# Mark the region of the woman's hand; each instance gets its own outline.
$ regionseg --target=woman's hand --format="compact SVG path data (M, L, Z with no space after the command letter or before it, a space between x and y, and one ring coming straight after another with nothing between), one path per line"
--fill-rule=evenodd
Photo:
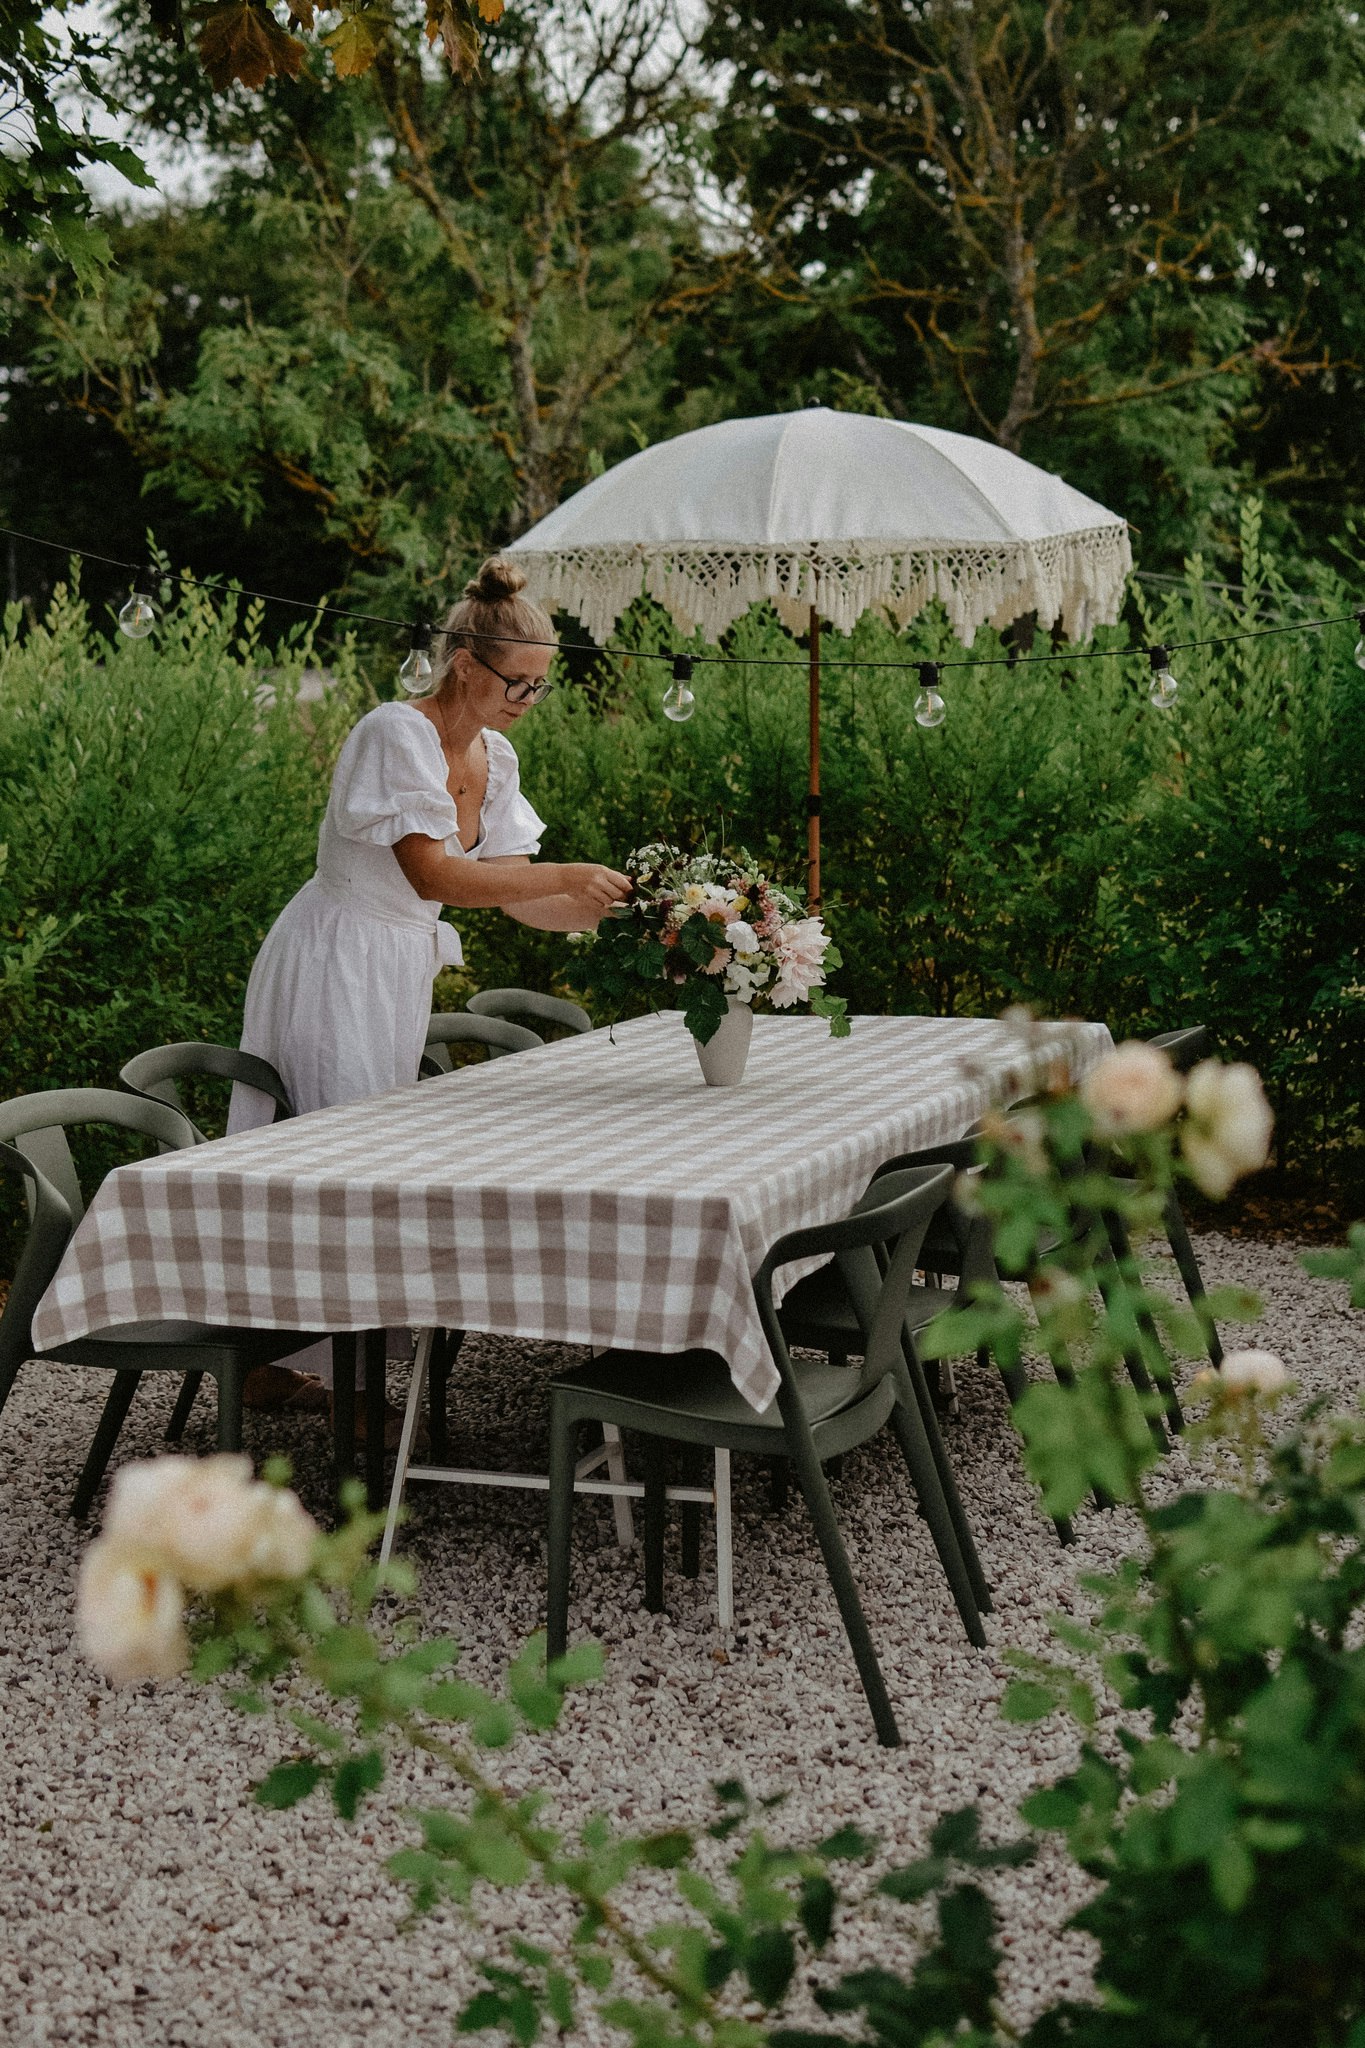
M602 865L591 863L569 863L558 869L564 893L579 901L591 914L590 922L594 924L613 905L626 899L632 893L632 884L627 876Z

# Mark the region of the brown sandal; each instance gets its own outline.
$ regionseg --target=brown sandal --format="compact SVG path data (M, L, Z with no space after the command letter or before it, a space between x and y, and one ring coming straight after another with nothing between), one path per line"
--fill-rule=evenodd
M257 1412L286 1412L294 1414L326 1413L329 1402L329 1391L318 1377L280 1364L272 1363L254 1366L246 1377L243 1390L243 1406Z

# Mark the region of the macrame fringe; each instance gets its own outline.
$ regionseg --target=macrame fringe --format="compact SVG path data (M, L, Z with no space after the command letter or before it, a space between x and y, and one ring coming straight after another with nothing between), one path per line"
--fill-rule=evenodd
M980 625L1000 626L1031 612L1045 630L1059 623L1070 641L1085 640L1097 625L1117 623L1132 559L1127 527L1117 523L1036 542L931 545L893 551L883 543L842 543L837 553L773 546L584 547L552 551L513 550L528 577L527 596L577 617L596 642L605 642L631 604L643 592L661 603L683 634L699 631L712 644L756 602L771 601L790 631L805 631L812 604L830 627L847 634L867 610L879 609L901 628L935 600L941 602L960 644L969 649Z

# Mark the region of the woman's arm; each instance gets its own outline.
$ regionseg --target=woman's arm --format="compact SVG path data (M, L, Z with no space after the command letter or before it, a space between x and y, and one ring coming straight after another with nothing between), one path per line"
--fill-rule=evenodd
M513 912L513 906L545 903L547 899L573 899L579 913L575 922L544 927L551 929L579 929L595 923L605 910L631 893L629 878L600 864L533 862L526 858L479 860L445 854L443 843L422 834L409 834L395 842L393 850L406 879L420 897L460 908L494 907Z

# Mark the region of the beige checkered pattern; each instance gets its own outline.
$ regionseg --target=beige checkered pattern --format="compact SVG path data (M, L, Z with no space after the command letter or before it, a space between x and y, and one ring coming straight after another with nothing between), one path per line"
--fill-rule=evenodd
M131 1321L185 1319L224 1326L336 1331L430 1325L659 1352L704 1346L727 1359L737 1388L760 1409L778 1383L755 1310L750 1276L780 1233L843 1215L885 1158L956 1137L994 1100L1033 1084L1049 1061L1063 1060L1079 1076L1111 1043L1104 1025L1071 1022L1041 1027L1034 1047L996 1020L860 1017L842 1042L817 1017L758 1017L745 1079L737 1089L706 1088L680 1016L666 1014L467 1068L456 1074L116 1170L102 1184L34 1318L35 1343L50 1351L81 1335Z

